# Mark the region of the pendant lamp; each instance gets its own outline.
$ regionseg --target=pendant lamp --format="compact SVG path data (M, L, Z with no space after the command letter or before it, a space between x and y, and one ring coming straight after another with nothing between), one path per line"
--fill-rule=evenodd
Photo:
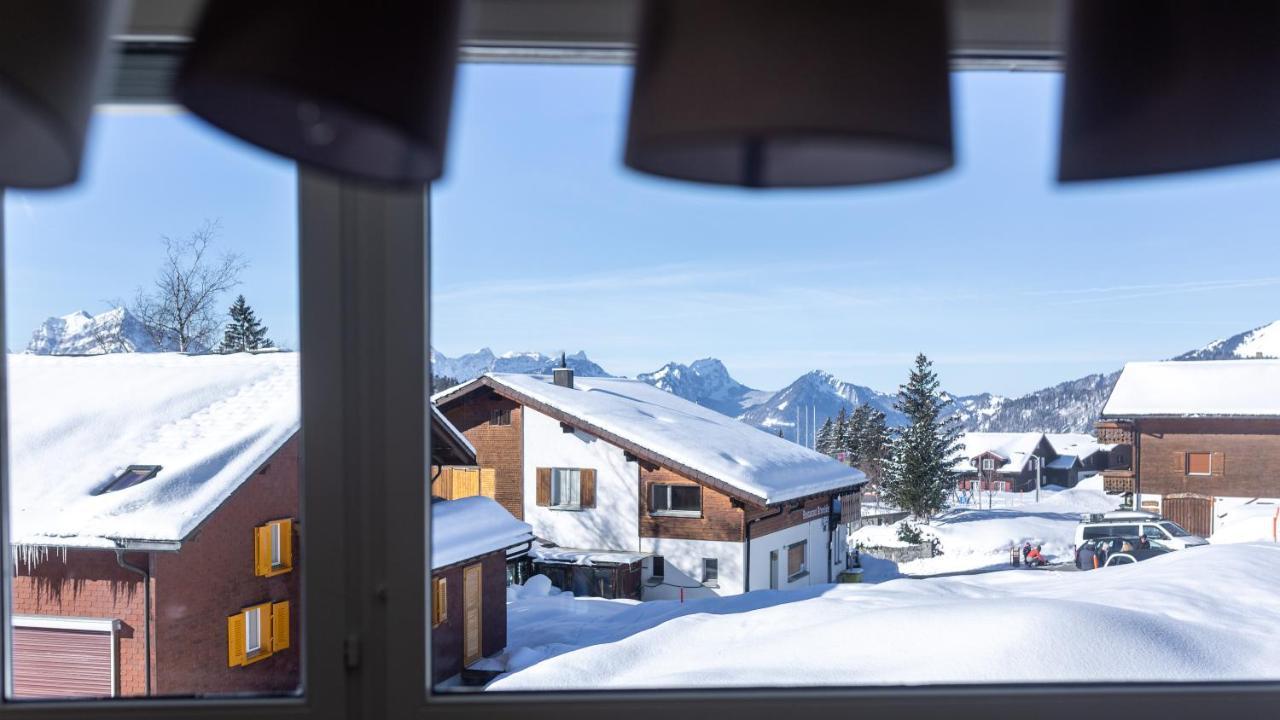
M353 2L349 0L210 0L202 17L191 49L178 78L176 92L180 102L210 123L251 143L306 164L354 178L396 184L421 184L442 176L458 47L460 0L434 0Z
M1074 0L1071 4L1059 162L1059 181L1073 181L1153 175L1280 158L1280 3L1275 0Z
M100 83L106 76L104 58L110 46L110 33L122 17L122 5L114 0L6 0L0 4L0 186L27 188L47 188L71 184L79 175L88 123Z
M645 0L633 81L625 161L631 168L656 175L708 183L754 187L838 186L889 181L935 173L953 165L947 17L945 0Z

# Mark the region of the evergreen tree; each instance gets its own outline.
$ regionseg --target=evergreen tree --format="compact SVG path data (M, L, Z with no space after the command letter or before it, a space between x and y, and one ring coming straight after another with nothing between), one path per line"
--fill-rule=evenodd
M863 434L871 412L870 406L860 403L849 417L847 437L845 441L845 448L851 463L856 467L862 463L863 455L860 440Z
M918 519L927 520L943 508L952 480L950 470L951 460L960 447L958 440L960 430L959 419L954 415L940 416L945 402L939 390L939 382L930 361L921 353L917 358L907 383L901 386L895 408L905 415L910 423L897 431L881 483L882 496L890 503L911 513Z
M862 470L872 485L877 487L884 474L885 466L890 457L892 437L885 414L877 410L869 410L865 421L860 428L856 444L859 460L858 469Z
M846 409L843 405L838 413L834 429L834 435L835 453L843 452L848 453L850 449L850 442L851 438L849 420Z
M824 422L817 434L816 450L821 453L834 456L838 451L835 423L828 417Z
M779 438L783 438L785 436L781 427L779 427L776 432L776 434Z
M262 325L243 295L239 295L228 311L231 320L226 326L223 339L218 351L222 353L230 353L264 349L274 347L273 341L266 337L268 328Z

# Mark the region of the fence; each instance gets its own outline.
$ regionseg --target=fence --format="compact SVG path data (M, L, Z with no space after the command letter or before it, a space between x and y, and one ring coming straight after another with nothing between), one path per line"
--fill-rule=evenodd
M494 468L443 467L437 478L432 483L432 495L447 500L451 500L474 496L495 497L496 476Z

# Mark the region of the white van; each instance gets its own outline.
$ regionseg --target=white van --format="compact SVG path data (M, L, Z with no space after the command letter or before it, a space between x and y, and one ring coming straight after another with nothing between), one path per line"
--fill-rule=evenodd
M1207 540L1191 533L1175 523L1153 513L1138 511L1116 511L1107 513L1083 515L1075 533L1075 547L1079 548L1085 541L1105 537L1147 538L1153 546L1176 550L1209 544Z

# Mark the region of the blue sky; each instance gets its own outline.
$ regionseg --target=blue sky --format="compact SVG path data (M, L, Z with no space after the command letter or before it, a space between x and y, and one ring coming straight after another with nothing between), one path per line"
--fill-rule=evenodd
M934 358L945 386L954 392L1020 393L1090 372L1113 370L1127 360L1162 358L1280 318L1276 201L1280 194L1280 167L1274 164L1140 181L1108 182L1064 189L1054 184L1058 75L1021 73L967 73L955 77L958 168L935 178L855 189L757 192L661 180L626 171L621 160L629 69L613 66L477 65L461 69L447 177L433 189L433 345L450 356L488 346L496 350L583 350L612 373L634 375L673 361L718 356L737 378L757 388L776 389L814 367L885 391L897 387L918 350ZM94 120L83 182L71 190L6 194L8 347L20 350L45 316L98 309L150 282L160 254L160 236L187 234L209 217L222 220L224 246L252 262L241 288L281 344L297 346L295 176L293 166L173 112L104 112Z

